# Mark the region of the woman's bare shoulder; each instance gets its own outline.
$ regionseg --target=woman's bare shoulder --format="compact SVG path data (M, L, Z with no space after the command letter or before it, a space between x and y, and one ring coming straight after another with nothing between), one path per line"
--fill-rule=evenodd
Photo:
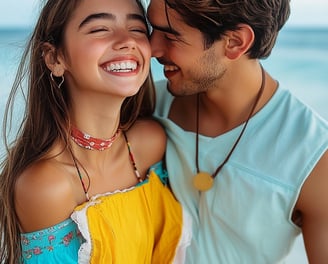
M145 120L138 120L134 125L128 132L128 138L131 143L132 147L137 154L137 159L139 156L139 160L144 160L148 161L146 166L149 166L159 161L163 158L166 146L166 135L164 129L161 124L156 121L151 119Z
M42 229L56 224L68 218L72 211L76 205L76 201L72 187L73 186L68 172L63 165L54 159L50 159L37 162L26 169L19 177L15 186L15 207L21 226L23 232L30 232Z

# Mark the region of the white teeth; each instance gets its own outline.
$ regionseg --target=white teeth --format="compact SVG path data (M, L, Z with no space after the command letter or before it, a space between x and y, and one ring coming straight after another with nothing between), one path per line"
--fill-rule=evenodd
M128 62L112 63L105 68L105 70L115 72L127 72L135 70L137 67L137 63L132 61L126 61Z
M173 71L178 70L178 67L171 65L165 65L164 68L165 71Z
M135 70L137 68L137 64L135 63L133 63L129 61L126 63L126 68L132 68L130 69Z

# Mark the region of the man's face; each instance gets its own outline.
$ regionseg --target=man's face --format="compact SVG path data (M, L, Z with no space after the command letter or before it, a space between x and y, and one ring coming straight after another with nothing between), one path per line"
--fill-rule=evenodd
M172 94L177 95L189 95L210 89L214 84L217 79L221 78L224 72L224 67L220 63L219 58L221 54L218 49L220 42L214 43L212 47L205 50L203 34L197 29L189 26L185 23L180 15L176 11L165 5L165 0L151 0L148 10L148 17L153 29L151 37L152 56L156 58L164 67L164 74L169 82L169 89Z

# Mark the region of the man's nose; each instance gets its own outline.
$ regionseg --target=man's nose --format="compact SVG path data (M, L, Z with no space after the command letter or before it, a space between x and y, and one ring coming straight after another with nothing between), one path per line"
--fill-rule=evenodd
M163 33L158 31L154 30L151 35L150 38L150 42L152 54L152 56L158 58L163 56L165 48L165 42L163 37Z

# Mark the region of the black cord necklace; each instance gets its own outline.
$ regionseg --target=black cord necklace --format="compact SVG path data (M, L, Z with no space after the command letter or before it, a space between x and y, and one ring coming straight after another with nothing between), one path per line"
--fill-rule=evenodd
M212 175L208 172L200 171L199 166L199 159L198 155L199 143L199 105L200 97L198 93L197 97L197 101L196 122L196 158L195 156L197 173L193 179L193 184L196 189L200 191L206 191L212 188L214 179L218 174L222 168L227 162L238 144L246 128L249 121L252 116L262 94L265 86L265 72L261 64L262 79L260 88L253 106L247 119L243 127L241 132L238 137L230 151L223 162L220 164Z

